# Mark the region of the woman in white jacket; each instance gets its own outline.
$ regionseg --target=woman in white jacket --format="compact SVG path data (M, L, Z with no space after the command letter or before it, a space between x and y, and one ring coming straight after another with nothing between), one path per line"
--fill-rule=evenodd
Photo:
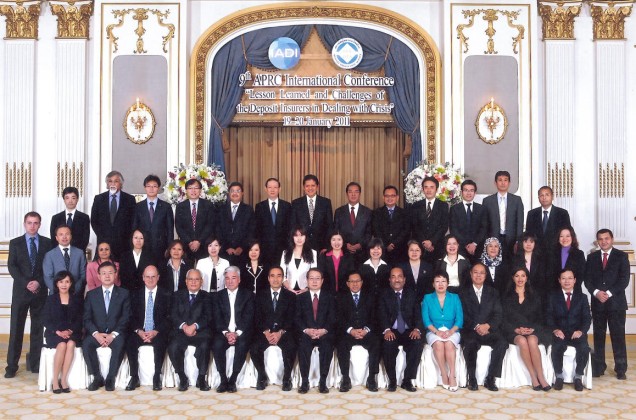
M281 259L281 266L285 275L284 286L291 291L297 294L304 293L307 289L307 282L306 275L310 268L317 267L317 255L316 251L311 249L306 241L307 240L305 229L299 226L292 231L288 247L283 253Z

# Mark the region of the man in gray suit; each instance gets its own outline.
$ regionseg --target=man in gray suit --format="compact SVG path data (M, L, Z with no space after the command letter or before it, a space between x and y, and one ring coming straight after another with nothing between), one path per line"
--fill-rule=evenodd
M509 171L497 171L495 178L495 182L498 192L483 199L483 206L486 208L488 220L488 233L489 237L497 237L502 245L502 250L504 254L504 258L512 256L516 242L521 236L523 232L524 212L524 208L523 203L520 197L508 192L511 177Z
M334 225L337 231L341 233L345 242L346 252L350 253L354 258L357 266L365 261L368 257L366 247L372 235L372 210L360 203L361 185L356 182L350 182L346 187L346 191L348 203L336 209L334 217Z
M55 236L58 246L48 251L44 257L43 264L44 280L50 294L52 294L54 287L53 277L60 271L66 270L72 273L75 280L74 287L74 294L83 296L86 283L86 260L84 252L80 249L70 245L72 239L71 228L66 225L59 225L55 231Z

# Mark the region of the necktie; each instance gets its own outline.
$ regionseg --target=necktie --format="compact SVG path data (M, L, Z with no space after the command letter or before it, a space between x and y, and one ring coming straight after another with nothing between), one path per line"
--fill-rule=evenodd
M64 253L64 260L66 271L69 271L70 263L70 258L69 251L68 247L63 249Z
M354 206L351 206L350 217L351 225L354 226L355 226L355 222L356 218L355 215Z
M149 203L150 207L149 211L150 219L150 223L152 223L154 218L155 212L154 205L156 204L153 202L151 202Z
M543 213L542 227L543 233L545 233L547 228L548 220L548 211L544 210Z
M110 220L111 224L114 224L115 216L116 218L117 208L117 204L116 195L112 193L111 197L110 210Z
M426 214L426 218L429 218L431 215L432 211L431 202L429 201L427 205Z
M190 293L189 302L190 306L192 306L195 300L196 296L194 293Z
M192 217L192 222L193 230L196 230L196 220L197 214L196 203L192 203L192 213L191 211Z
M479 303L481 303L482 290L477 290L476 292L477 298Z
M67 226L72 227L72 223L73 221L72 217L72 213L68 213L68 217L66 223Z
M568 292L566 293L567 297L566 302L566 306L569 312L570 309L571 303L571 294L573 293Z
M150 291L149 294L146 306L146 312L144 324L144 331L150 331L154 330L154 304L152 295L153 291Z
M217 275L216 270L214 267L211 275L210 288L209 290L217 290L217 282L218 278Z
M467 203L466 206L467 206L466 217L467 225L470 226L471 222L472 215L472 211L471 209L472 203Z
M358 293L354 293L353 296L355 306L357 307L359 302L359 297Z
M389 218L391 221L393 216L394 210L394 209L388 209L389 217Z
M313 223L314 209L313 198L310 198L309 201L309 208L310 224Z
M604 271L605 269L607 264L608 258L608 253L604 252L603 254L602 267Z
M314 293L314 295L312 303L314 320L317 321L318 307L319 300L318 299L317 293Z
M400 334L402 334L406 331L405 322L402 314L401 307L401 292L396 292L397 304L397 320L396 318L397 329Z
M233 205L232 208L232 220L234 221L236 214L238 205Z
M273 292L273 302L272 300L273 306L273 310L276 311L278 301L277 296L278 296L278 292L274 291L276 292Z
M35 237L30 237L30 242L29 257L32 270L32 274L35 270L35 268L37 257L37 249L35 243Z
M506 204L505 197L500 197L499 211L500 229L500 234L505 234L506 232Z
M110 301L110 290L105 290L105 297L104 297L106 313L108 314L109 307Z
M272 203L271 212L271 216L273 225L276 225L276 216L277 214L275 204L277 203L273 202Z

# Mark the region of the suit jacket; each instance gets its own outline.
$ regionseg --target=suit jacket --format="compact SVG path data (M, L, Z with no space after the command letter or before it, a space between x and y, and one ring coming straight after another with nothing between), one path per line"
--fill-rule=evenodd
M170 319L172 323L172 328L173 334L182 334L180 327L184 322L187 325L198 324L197 335L205 337L211 337L212 323L212 304L209 293L203 290L199 290L192 305L189 302L189 296L190 292L186 289L182 289L173 294L172 298Z
M471 283L470 272L471 266L470 262L466 259L460 259L457 261L458 267L459 283L459 287L464 287ZM447 263L444 259L440 259L435 262L434 271L440 270L445 272L447 268Z
M195 267L188 261L190 260L183 259L179 273L179 277L175 280L173 271L167 260L160 262L158 267L160 275L158 285L163 289L171 292L175 292L175 282L177 286L177 290L181 290L186 288L186 284L185 282L187 271Z
M46 286L49 290L49 293L52 294L54 290L54 278L57 273L66 269L64 258L64 252L57 246L46 253L43 263L44 279ZM75 281L74 286L74 293L83 295L86 284L86 260L84 251L71 245L69 248L70 259L69 270L73 275Z
M146 245L158 261L162 259L169 243L174 240L174 219L172 207L170 204L160 199L156 201L154 216L152 222L150 220L150 215L148 207L148 200L146 199L136 204L133 225L133 230L138 229L144 232L145 245Z
M322 290L326 290L336 295L336 281L338 285L338 291L348 290L346 282L350 273L356 270L353 256L343 251L340 260L337 276L336 275L335 268L332 257L325 255L328 253L319 254L317 264L319 269L323 272L324 282L323 280Z
M436 259L443 254L443 239L447 232L449 224L449 210L448 203L435 199L433 203L431 215L427 219L426 215L427 201L422 200L414 204L410 210L412 225L411 229L412 233L412 238L421 243L425 240L430 240L435 248L433 254Z
M213 203L203 199L198 199L196 219L196 228L193 228L192 219L192 204L187 199L177 205L175 213L175 226L177 234L182 241L186 244L186 251L191 258L193 257L197 259L205 258L208 254L204 244L207 239L214 233L216 221L216 213ZM193 254L189 249L188 244L195 240L201 243L199 250Z
M104 333L109 333L116 332L120 334L126 334L128 330L130 315L130 300L128 290L113 285L108 312L106 314L103 287L99 287L88 292L85 299L83 321L87 336L90 336L95 332Z
M505 296L508 290L511 286L512 282L509 265L503 262L495 268L495 278L493 278L488 267L486 269L486 279L484 284L488 286L494 286L498 291L500 296Z
M119 276L121 280L122 287L131 291L137 290L144 287L143 278L143 271L150 265L157 265L154 256L149 249L143 249L141 253L138 265L136 264L132 250L127 251L120 257L120 265Z
M27 298L31 298L33 294L27 290L27 284L32 280L37 280L40 285L39 295L47 296L46 285L44 281L43 262L45 254L51 249L51 240L38 234L38 249L34 271L32 269L29 254L27 240L25 234L11 240L9 244L8 267L9 272L13 280L13 302L18 303Z
M382 240L384 244L385 248L394 243L395 248L392 252L388 253L391 257L390 260L394 262L403 260L406 256L406 244L408 240L410 232L410 224L409 215L407 211L401 207L395 206L392 218L389 215L389 211L385 205L374 210L373 214L372 229L373 236Z
M570 248L567 260L564 268L572 270L576 277L575 291L581 291L586 278L586 262L584 252L579 249ZM549 262L549 273L547 281L551 290L560 290L561 287L558 281L559 274L562 269L561 262L561 246L557 246L552 252Z
M524 208L523 203L520 197L511 193L507 193L506 216L506 224L505 228L506 234L506 246L511 247L521 236L523 231L524 213ZM501 228L500 225L498 198L498 193L483 198L483 205L486 210L488 219L488 237L499 237Z
M269 200L265 200L255 205L255 236L259 241L261 245L261 252L263 256L263 261L269 264L277 264L283 251L287 246L289 239L291 215L292 209L290 203L279 198L277 204L276 224L272 224L271 209L269 205Z
M530 270L529 269L530 276L528 280L532 288L543 297L546 297L554 288L553 284L554 280L550 276L550 284L548 281L548 270L546 258L537 252L535 251L532 256ZM512 267L526 267L525 256L522 249L520 254L514 256Z
M569 338L574 331L580 331L586 334L591 325L591 315L587 297L583 292L574 292L571 297L570 309L568 310L566 304L566 299L562 290L554 290L549 294L547 302L546 324L548 329L552 331L559 329Z
M399 265L402 269L405 277L405 289L407 288L415 291L418 302L421 302L425 294L431 293L434 289L432 284L433 278L433 268L430 264L421 259L420 263L417 283L416 283L410 263L406 262Z
M348 290L344 290L337 295L337 318L338 334L343 336L347 334L347 330L351 328L355 329L368 328L370 334L377 334L376 311L376 303L375 294L371 291L363 291L359 292L359 301L356 307L352 293Z
M55 335L55 331L62 331L68 329L72 330L76 338L81 338L82 332L82 318L83 314L82 307L82 298L77 295L70 295L66 313L63 311L59 293L56 293L47 297L42 316L43 325L46 329L45 334L50 336ZM47 339L47 344L50 344Z
M254 322L254 293L245 289L237 288L234 308L236 329L242 331L242 337L248 337L252 334ZM223 289L212 295L214 328L215 333L221 333L228 330L231 314L231 312L228 289Z
M73 219L71 230L72 237L71 241L71 245L85 252L89 242L90 236L90 219L88 215L76 209ZM52 240L52 247L56 247L58 243L55 239L55 231L58 226L66 226L67 216L66 210L52 216L50 229L50 233Z
M153 300L154 304L153 309L154 330L158 331L162 335L168 335L171 329L170 314L171 292L160 287L156 287L153 296ZM130 331L144 330L146 305L145 287L144 287L132 293L131 298L131 308Z
M471 217L470 224L468 224L466 214L466 208L463 201L460 202L450 207L449 224L450 234L457 237L460 247L459 251L465 257L468 255L465 248L468 244L475 243L477 244L476 250L474 256L479 257L483 248L483 245L486 238L488 223L487 211L482 205L473 201L471 208Z
M359 252L363 254L372 235L372 211L367 207L359 204L354 226L351 224L350 211L351 205L347 204L336 209L334 216L334 226L342 234L346 250L346 244L361 244L362 248Z
M90 219L91 225L97 237L97 243L105 241L111 245L111 253L117 259L127 250L131 247L130 239L132 232L132 226L136 203L135 197L120 190L120 199L118 209L113 223L110 222L110 191L106 192L96 195L93 202Z
M358 270L363 281L362 289L365 291L370 291L376 294L382 289L385 289L389 287L389 280L391 267L386 263L378 265L377 273L374 269L372 265L365 262L359 266Z
M396 294L395 290L391 288L383 290L378 298L378 308L376 313L379 323L379 333L392 328L396 321L398 308ZM413 290L405 287L402 291L401 303L402 315L406 324L408 329L418 328L423 334L425 331L422 316L420 301Z
M227 249L239 247L243 249L242 257L247 255L247 247L250 240L254 238L254 213L251 207L243 202L239 203L234 220L232 220L232 203L228 201L219 208L218 215L218 220L216 232L222 245L222 252L226 253Z
M605 269L602 268L602 250L596 251L589 255L586 264L585 286L592 297L592 304L591 306L593 311L602 311L627 310L627 306L625 290L629 284L630 270L628 258L626 253L616 248L612 248L608 258L607 264ZM595 290L608 291L613 295L604 303L593 297Z
M322 196L316 195L314 198L314 212L313 221L310 222L309 210L306 195L292 201L292 215L290 225L292 230L299 225L304 227L307 232L307 241L311 248L317 251L328 248L329 244L328 234L333 224L333 217L331 200Z
M463 329L470 331L474 330L478 324L489 323L491 332L501 332L503 317L503 312L499 293L495 288L484 286L482 287L481 304L471 283L460 291L460 298L462 303L464 319Z
M556 247L558 237L560 230L571 225L568 211L562 208L552 205L547 225L546 232L543 231L543 207L533 208L528 212L526 222L526 233L530 233L536 236L537 240L537 245L541 246L545 251L550 252Z
M310 290L297 296L296 302L297 304L295 322L296 333L301 334L306 328L313 328L318 329L322 328L326 329L329 335L333 336L336 332L336 313L337 309L334 295L327 291L321 290L319 296L317 317L314 321L312 299L313 301L313 294Z
M270 287L257 291L255 298L255 328L257 332L263 332L267 330L284 330L289 333L294 331L294 321L296 313L296 295L292 292L282 287L279 292L276 310L274 311L271 292Z
M269 289L269 286L267 278L269 269L267 265L258 264L256 272L253 271L250 263L248 263L241 265L241 281L238 287L254 292L265 288Z

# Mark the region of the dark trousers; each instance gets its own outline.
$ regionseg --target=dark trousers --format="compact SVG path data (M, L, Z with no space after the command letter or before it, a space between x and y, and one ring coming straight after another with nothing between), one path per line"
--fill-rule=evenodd
M230 346L227 341L227 338L221 333L215 333L213 340L213 351L215 364L222 380L227 380L226 369L227 369L226 356L226 352ZM234 346L235 350L232 372L230 379L230 382L234 382L245 363L249 348L250 338L249 334L244 333L238 337Z
M320 373L321 380L324 380L328 374L332 359L333 359L334 343L333 336L328 333L316 340L312 339L306 334L302 333L299 342L298 353L299 365L302 381L304 382L308 381L311 359L311 354L314 347L318 346L319 351Z
M340 369L343 377L348 377L350 368L350 354L351 350L354 345L359 345L363 347L368 351L369 355L368 365L369 369L369 378L377 374L379 370L379 338L375 335L371 333L367 333L363 339L355 339L349 334L343 335L339 337L337 345L337 352Z
M84 359L85 359L89 373L96 378L101 377L101 374L99 360L97 354L97 349L101 347L97 340L94 337L90 336L84 339L82 347ZM125 350L125 335L120 334L110 343L111 355L109 364L109 368L106 380L114 380L117 374L123 358Z
M475 378L476 363L477 359L477 354L482 345L490 346L492 349L488 371L488 376L501 377L503 359L508 348L508 343L502 335L498 332L493 332L486 335L482 336L471 330L462 330L461 335L464 357L467 368L467 374L469 378Z
M296 343L293 334L289 333L285 333L281 337L277 345L282 351L284 369L283 380L290 380L292 370L296 355ZM251 359L258 373L259 379L266 377L264 358L264 352L270 345L264 334L259 334L253 341L250 351Z
M415 379L418 367L420 363L424 345L422 338L416 339L412 339L408 336L412 330L407 330L401 335L397 330L390 330L395 334L396 338L394 341L382 340L382 354L385 368L390 382L396 382L396 358L399 352L399 346L402 345L406 355L406 367L404 373L404 380L410 380Z
M210 338L208 334L198 334L192 337L187 336L183 332L179 331L172 339L168 347L168 353L176 373L181 376L185 374L184 369L184 358L187 347L191 345L195 347L195 356L197 367L199 371L199 375L207 375L210 357L210 350L209 346Z
M10 334L7 358L6 372L17 372L18 366L22 350L25 326L27 314L30 312L31 323L30 332L30 353L28 369L32 371L38 371L39 367L40 355L43 343L43 327L41 318L41 314L46 298L46 292L42 290L36 295L25 289L22 296L14 296L11 307L10 324Z
M168 344L167 335L161 333L154 337L154 338L150 344L143 342L139 335L133 332L129 336L126 345L126 352L130 367L130 375L137 378L139 371L139 347L143 345L149 345L153 347L155 372L154 373L155 376L160 376Z
M587 340L587 334L582 334L582 336L577 339L571 339L573 331L564 332L565 338L561 339L553 335L551 354L552 363L556 374L561 374L563 370L563 356L568 346L573 346L576 350L576 367L575 372L577 376L582 376L586 367L590 351L590 350Z
M607 366L605 362L605 351L606 329L609 325L610 336L614 357L615 366L614 369L616 373L625 373L627 369L627 356L625 338L625 329L626 311L622 310L614 311L593 311L594 347L594 372L603 373Z

